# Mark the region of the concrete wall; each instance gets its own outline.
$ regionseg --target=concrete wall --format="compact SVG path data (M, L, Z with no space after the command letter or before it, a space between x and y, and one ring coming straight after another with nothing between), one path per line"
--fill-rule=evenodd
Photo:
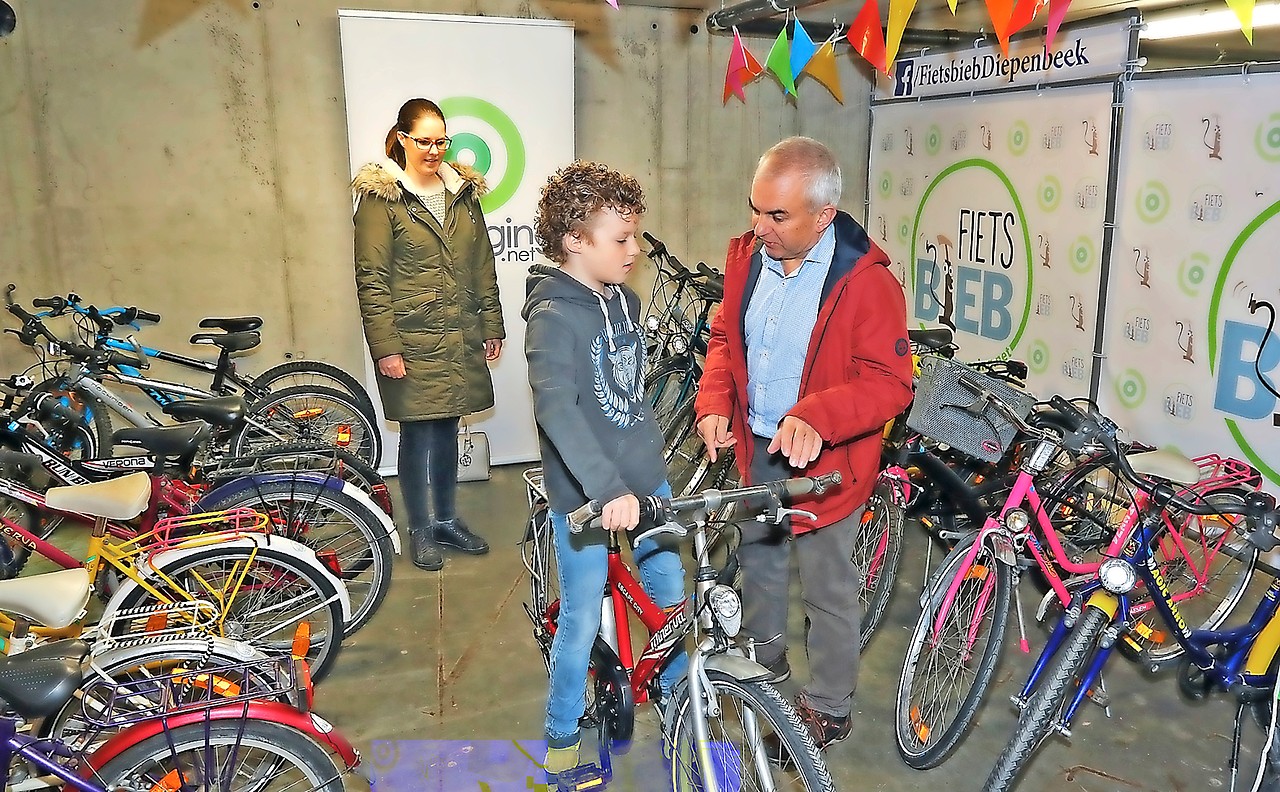
M720 262L727 237L747 227L746 195L755 160L767 145L788 134L810 134L835 145L847 170L845 207L861 219L864 204L868 114L865 70L848 55L840 56L847 103L841 108L817 83L802 83L799 106L767 78L748 88L748 104L720 102L731 37L706 33L703 11L628 6L616 13L600 0L380 0L374 3L322 0L13 0L19 27L0 44L0 281L19 283L21 298L75 290L97 304L135 304L164 314L162 325L145 330L144 340L182 352L200 315L255 313L267 318L263 347L242 366L253 372L289 356L320 357L359 373L362 347L352 286L349 181L336 10L341 6L424 12L546 17L572 21L576 25L577 152L634 173L648 190L651 210L644 225L688 261ZM31 354L7 335L0 343L0 376L31 363ZM771 42L751 39L748 46L763 60ZM464 68L425 62L424 69Z

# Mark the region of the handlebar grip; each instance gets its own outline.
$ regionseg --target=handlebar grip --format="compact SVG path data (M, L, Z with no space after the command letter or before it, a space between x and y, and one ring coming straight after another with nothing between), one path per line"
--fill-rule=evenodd
M32 304L36 307L41 308L48 308L56 313L66 309L67 304L65 298L58 296L47 298L37 298L32 300Z
M35 406L36 412L39 417L61 421L70 424L79 422L79 417L72 408L62 403L51 394L46 393L41 395L36 399Z
M781 493L792 498L812 493L821 494L829 487L839 484L842 480L842 476L838 470L818 477L801 477L789 479L781 482Z
M597 500L592 500L568 514L568 520L570 532L575 534L581 532L588 522L601 516L603 508L603 505Z
M144 362L136 357L120 351L111 350L106 353L106 362L111 366L116 367L125 366L135 368L147 368Z
M136 311L136 320L157 324L161 322L161 315L157 313L134 308Z
M696 268L698 273L708 278L718 278L722 275L719 271L711 267L704 262L699 261Z
M1077 408L1067 400L1059 395L1054 395L1049 402L1050 406L1062 416L1069 430L1073 432L1077 431L1083 427L1087 417Z

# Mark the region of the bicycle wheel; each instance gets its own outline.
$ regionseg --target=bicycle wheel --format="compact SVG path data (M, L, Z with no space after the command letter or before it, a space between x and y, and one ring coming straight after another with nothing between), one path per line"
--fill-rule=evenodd
M186 792L213 790L220 792L264 792L268 789L286 789L292 792L343 792L342 771L326 751L307 735L289 726L269 721L232 720L192 723L156 734L127 749L97 772L96 777L105 789L138 791L180 789Z
M559 608L559 588L558 569L555 556L553 532L548 516L548 509L545 503L537 503L531 509L521 550L522 558L530 576L530 602L525 610L533 623L534 638L549 672L551 647Z
M342 608L338 591L316 566L309 566L298 558L270 547L211 547L199 549L162 567L152 585L173 602L203 599L218 605L220 636L243 641L272 656L289 654L298 624L310 623L311 645L307 657L316 681L327 675L341 647L343 635ZM121 603L122 609L161 604L157 596L140 587L129 592ZM113 624L112 635L146 634L146 616L133 620L119 619Z
M376 468L381 458L381 436L374 423L369 420L347 394L337 390L317 386L288 388L273 393L249 405L248 421L231 437L230 446L233 456L248 456L258 449L284 442L295 441L314 442L348 450Z
M268 661L266 656L246 644L210 636L206 638L173 639L151 644L112 649L94 656L93 661L86 669L86 677L75 697L55 715L45 719L41 725L40 736L57 738L77 752L86 753L115 734L119 729L103 730L87 721L86 714L102 717L108 704L100 694L105 693L104 680L121 684L207 669L224 669L217 679L231 689L245 688L268 691L277 682L274 675L265 673L259 663ZM145 688L135 687L136 693L128 697L114 697L110 703L113 717L127 714L131 707L143 712L161 704L175 706L209 699L207 687L194 677L189 701L160 701L144 694ZM291 704L287 696L281 695L277 700ZM173 691L174 686L165 686L162 690ZM235 666L235 671L224 670Z
M315 472L333 475L357 487L370 496L385 511L381 496L386 490L386 481L376 468L350 451L323 444L307 442L287 442L262 447L249 457L237 457L221 461L217 468L209 471L210 478L223 478L224 472L258 472L263 471L286 472Z
M683 355L663 359L655 363L653 370L645 378L645 391L659 427L664 428L668 426L681 406L696 394L698 375L695 364L687 357Z
M0 526L10 523L32 533L38 533L40 525L40 516L35 507L23 501L19 501L0 494ZM17 577L29 559L31 550L15 540L5 539L0 542L0 579L9 579Z
M313 550L317 556L346 586L351 602L351 616L344 626L346 636L352 635L369 621L384 601L390 586L394 552L391 540L380 520L363 504L345 493L310 483L291 480L269 483L247 488L201 507L210 511L244 507L269 515L272 533L300 542Z
M855 540L853 560L863 577L859 597L863 612L860 631L860 651L865 649L872 635L881 622L894 588L902 548L904 515L894 496L891 482L879 482L867 503Z
M974 538L962 541L944 561L909 643L896 700L895 731L897 747L905 763L916 769L928 769L943 763L967 732L999 663L1013 585L1011 568L999 562L988 547L981 548L971 565L963 564ZM959 576L958 591L935 639L933 630L948 587Z
M711 774L719 780L718 788L748 791L765 789L786 792L793 790L835 790L834 782L819 750L794 710L775 688L767 683L742 681L717 670L709 670L706 675L721 709L720 715L706 721L711 760L714 767L709 768L699 761L687 684L678 688L671 706L676 707L671 733L663 736L670 750L672 789L683 792L704 789L703 778ZM791 760L783 762L779 750Z
M732 464L732 455L721 451L716 461L712 463L702 440L695 431L696 416L693 401L688 401L681 407L664 436L664 456L668 464L668 479L674 496L678 497L691 494L700 490L704 482L713 481Z
M1077 689L1083 671L1099 636L1108 623L1108 614L1095 607L1087 607L1084 616L1074 627L1057 654L1043 672L1043 681L1035 690L1020 715L1015 732L994 766L984 787L985 792L1004 792L1012 788L1019 775L1057 722L1068 695Z
M109 456L112 445L112 427L108 407L96 397L78 388L67 390L61 377L54 377L36 384L13 413L18 420L28 419L40 425L47 443L58 452L74 459L87 459ZM49 394L77 416L77 423L68 425L54 418L39 419L36 402L43 394Z
M272 367L252 378L253 385L262 389L276 391L300 386L334 388L350 395L373 425L377 422L375 408L368 391L360 381L338 367L321 361L305 360L293 360Z
M1258 561L1259 550L1247 540L1248 528L1243 517L1232 514L1200 516L1171 511L1167 515L1170 529L1163 534L1154 550L1160 569L1178 609L1192 630L1215 630L1226 621L1245 595ZM1181 656L1184 650L1163 628L1162 618L1153 610L1149 610L1136 620L1136 629L1130 634L1144 639L1148 659L1152 664L1165 665ZM1245 493L1240 491L1220 491L1203 496L1204 501L1224 510L1240 510L1243 506ZM1149 601L1149 596L1142 596L1137 602Z

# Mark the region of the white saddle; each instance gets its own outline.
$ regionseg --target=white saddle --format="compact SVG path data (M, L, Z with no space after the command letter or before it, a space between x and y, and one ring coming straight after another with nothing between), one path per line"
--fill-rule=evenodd
M1200 469L1193 461L1174 451L1163 449L1127 454L1126 459L1136 472L1144 476L1162 479L1178 484L1189 485L1197 483L1200 478Z
M129 520L139 515L148 505L151 493L151 482L148 474L140 472L96 483L50 488L46 494L46 503L50 508L61 511L119 520Z
M90 594L90 581L86 568L78 568L0 581L0 611L21 616L41 625L52 628L63 628L72 624L84 610Z

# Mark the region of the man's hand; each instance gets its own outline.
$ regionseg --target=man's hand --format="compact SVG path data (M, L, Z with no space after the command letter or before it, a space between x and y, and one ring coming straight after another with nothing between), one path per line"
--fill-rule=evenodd
M639 523L640 511L639 501L635 495L629 493L609 501L603 508L601 517L603 527L610 531L628 531L636 527Z
M823 440L816 430L806 422L796 417L788 415L783 420L778 430L767 449L770 454L779 451L786 457L793 468L802 469L814 461L818 456L822 446Z
M400 354L393 354L377 360L377 367L379 372L385 376L394 379L399 379L404 377L406 373L403 356Z
M486 361L496 361L500 357L503 344L503 339L488 339L484 341L485 357Z
M713 415L708 415L697 423L697 432L707 449L711 462L715 462L718 456L717 450L735 445L737 440L729 429L729 418L725 416Z

